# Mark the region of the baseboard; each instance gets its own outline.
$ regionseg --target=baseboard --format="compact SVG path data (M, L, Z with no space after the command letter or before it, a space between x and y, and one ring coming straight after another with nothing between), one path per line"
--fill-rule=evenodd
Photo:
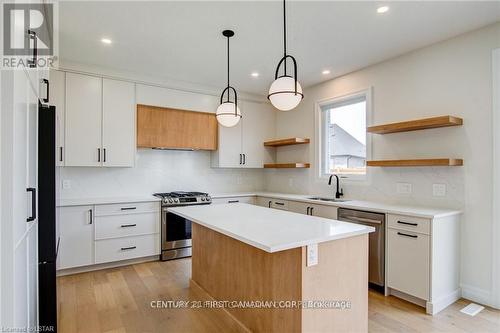
M75 274L93 271L124 266L146 262L155 261L159 261L159 255L154 255L156 256L151 256L145 257L126 260L119 261L107 263L84 266L72 268L57 270L56 275L58 276L62 276Z
M465 284L461 284L462 293L462 297L466 299L480 304L489 306L493 307L494 305L492 301L492 295L491 291L490 291L472 286Z
M459 288L457 289L451 293L431 302L427 302L426 305L426 312L429 314L434 315L438 313L461 298L462 294L461 289Z
M409 302L425 308L426 306L426 301L422 299L416 297L397 290L392 288L388 288L388 292L389 294L407 301Z

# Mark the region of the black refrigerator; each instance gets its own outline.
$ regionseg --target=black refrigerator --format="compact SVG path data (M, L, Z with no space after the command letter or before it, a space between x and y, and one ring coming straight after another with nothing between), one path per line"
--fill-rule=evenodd
M58 244L58 239L56 239L56 197L55 134L55 127L56 113L55 106L43 105L40 103L38 109L38 221L38 296L39 326L41 330L47 330L57 332L57 302L56 279L56 263Z

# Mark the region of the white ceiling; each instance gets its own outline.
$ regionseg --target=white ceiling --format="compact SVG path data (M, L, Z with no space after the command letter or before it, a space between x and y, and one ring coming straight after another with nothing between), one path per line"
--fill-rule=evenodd
M274 77L275 68L282 54L282 3L274 1L189 2L185 1L161 2L100 1L96 2L61 2L59 7L60 57L64 60L105 67L164 79L190 82L222 89L226 83L226 42L220 31L229 28L235 30L235 37L231 39L231 82L239 91L265 95ZM296 57L299 70L299 81L306 87L367 66L441 40L446 39L500 20L500 2L460 1L437 2L431 1L389 2L390 11L383 15L377 14L376 9L382 2L332 2L294 1L287 4L288 38L288 53ZM103 36L113 40L112 45L103 45L100 40ZM259 72L261 77L253 78L249 75L253 71ZM320 73L325 69L331 70L331 74L325 76Z

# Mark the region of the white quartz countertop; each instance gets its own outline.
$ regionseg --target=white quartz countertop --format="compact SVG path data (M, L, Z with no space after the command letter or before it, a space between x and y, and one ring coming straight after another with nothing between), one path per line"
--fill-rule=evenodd
M461 210L434 208L414 206L391 204L377 202L345 199L348 201L340 202L334 202L314 200L309 199L309 198L318 196L313 194L308 195L300 194L293 194L266 192L240 192L238 193L234 193L212 194L213 198L241 197L250 196L258 196L270 198L303 202L314 204L324 205L376 212L412 216L432 219L461 214Z
M375 230L373 227L366 226L285 211L278 210L247 204L240 203L236 204L204 205L168 208L168 211L181 216L201 225L235 239L270 253L335 240L366 234Z
M69 206L95 205L106 204L134 203L141 202L146 202L161 201L160 199L152 195L145 195L143 196L105 197L81 198L76 198L72 199L70 198L60 199L56 200L56 206L60 207Z

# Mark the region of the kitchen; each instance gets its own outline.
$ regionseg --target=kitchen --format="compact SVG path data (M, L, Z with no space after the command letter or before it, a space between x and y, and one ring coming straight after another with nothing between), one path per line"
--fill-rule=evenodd
M50 327L61 332L326 331L468 331L497 332L500 328L500 281L497 166L500 53L500 2L318 2L284 1L242 2L59 2L53 4L54 26L57 56L54 66L22 70L2 69L2 181L1 326L8 328ZM230 301L316 302L317 307L232 308Z

